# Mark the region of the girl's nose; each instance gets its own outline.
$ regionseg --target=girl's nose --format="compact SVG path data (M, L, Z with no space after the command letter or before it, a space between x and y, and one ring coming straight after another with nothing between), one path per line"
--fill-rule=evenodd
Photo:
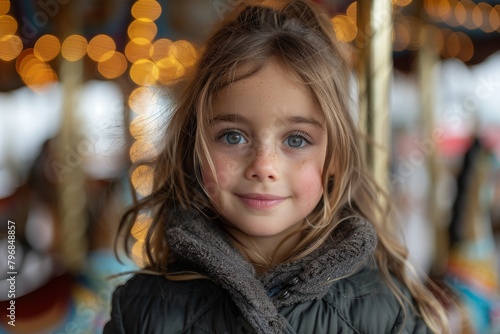
M278 167L279 163L279 158L277 152L269 146L266 146L258 148L253 152L249 158L250 160L245 171L245 176L247 179L259 181L276 181L279 177L279 171Z

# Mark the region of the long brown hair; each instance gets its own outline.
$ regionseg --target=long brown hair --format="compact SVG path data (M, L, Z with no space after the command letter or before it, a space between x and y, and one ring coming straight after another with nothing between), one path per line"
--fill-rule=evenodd
M404 297L394 281L393 276L407 286L418 305L421 314L431 329L437 333L448 332L448 325L443 308L433 295L417 279L410 276L407 250L392 231L388 210L377 205L376 197L385 195L366 172L360 149L362 145L354 117L350 90L351 65L344 45L336 40L331 23L326 13L309 1L295 0L271 7L241 4L217 29L206 44L193 75L180 94L164 134L164 147L152 165L154 169L152 194L136 201L125 213L118 229L126 235L123 245L128 254L132 237L131 232L139 213L146 212L153 217L144 241L147 269L168 276L174 273L169 269L175 257L170 251L164 233L167 213L174 206L205 213L211 202L201 181L200 170L201 161L211 161L207 143L209 136L206 130L213 99L220 90L236 80L256 73L272 59L298 77L307 87L311 96L324 113L328 143L323 172L324 190L322 200L307 218L309 225L308 232L287 261L293 261L306 255L318 248L332 233L340 222L353 217L365 219L375 227L379 241L375 253L376 263L401 304ZM335 172L333 178L329 172L332 168Z

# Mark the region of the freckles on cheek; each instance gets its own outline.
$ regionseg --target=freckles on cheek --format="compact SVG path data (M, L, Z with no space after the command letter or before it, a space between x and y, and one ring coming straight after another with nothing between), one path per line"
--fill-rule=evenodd
M223 189L229 185L232 177L234 177L237 170L237 166L235 162L230 159L218 157L214 157L214 161L215 167L216 177L220 187ZM216 181L213 176L208 167L202 173L204 184L208 189L208 185L212 185L212 189L216 185Z

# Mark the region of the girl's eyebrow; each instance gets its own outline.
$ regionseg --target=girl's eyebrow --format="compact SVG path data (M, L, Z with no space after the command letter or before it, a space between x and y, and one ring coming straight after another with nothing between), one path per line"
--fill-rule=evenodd
M324 128L323 124L317 120L313 118L306 117L300 116L288 116L283 119L278 119L274 124L282 124L286 125L295 124L306 124L311 125L318 128ZM221 115L217 115L209 121L209 125L219 121L224 122L230 122L235 123L240 122L249 124L250 122L245 116L236 114L225 114Z
M249 123L249 120L244 116L236 114L221 114L223 115L218 115L213 118L209 121L209 125L219 121L236 123L238 122Z

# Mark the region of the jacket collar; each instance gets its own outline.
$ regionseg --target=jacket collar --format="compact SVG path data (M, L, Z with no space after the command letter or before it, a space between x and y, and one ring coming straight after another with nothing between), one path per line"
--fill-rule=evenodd
M343 222L335 232L333 237L312 253L296 262L281 264L260 278L256 278L254 269L233 246L226 232L215 222L198 213L175 210L168 219L165 231L167 240L172 251L201 273L206 275L228 292L252 328L258 333L281 333L287 321L278 312L279 307L320 298L326 294L331 282L354 272L374 251L377 241L376 234L372 226L366 222L353 220Z

